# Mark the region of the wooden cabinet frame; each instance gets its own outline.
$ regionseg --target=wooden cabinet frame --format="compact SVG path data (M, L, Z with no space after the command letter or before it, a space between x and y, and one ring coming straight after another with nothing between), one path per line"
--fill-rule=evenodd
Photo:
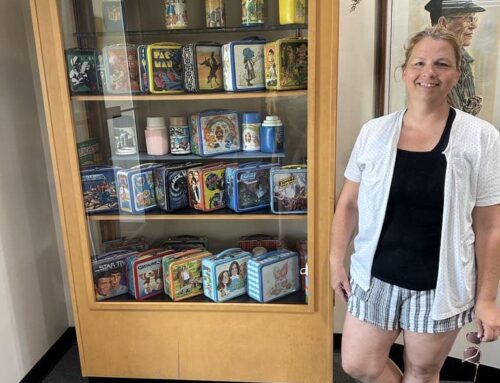
M310 65L308 97L308 170L315 182L309 185L309 212L306 218L309 230L309 252L314 254L310 262L310 295L308 305L222 304L144 302L104 303L95 301L92 287L87 222L83 207L71 103L67 81L60 19L57 0L30 0L43 96L59 209L83 376L160 378L194 380L272 382L300 382L319 383L332 381L333 357L333 294L329 286L329 263L328 258L331 214L334 202L338 29L338 0L309 0L309 17Z

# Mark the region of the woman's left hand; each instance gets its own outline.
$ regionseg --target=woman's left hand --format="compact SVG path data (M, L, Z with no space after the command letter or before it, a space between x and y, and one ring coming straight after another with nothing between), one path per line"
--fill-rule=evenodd
M490 342L495 341L499 338L500 334L500 310L497 306L495 302L477 302L475 309L475 319L478 332L478 337L484 342Z

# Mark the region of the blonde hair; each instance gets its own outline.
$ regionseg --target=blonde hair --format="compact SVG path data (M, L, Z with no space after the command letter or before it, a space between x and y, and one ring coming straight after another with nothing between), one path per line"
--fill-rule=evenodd
M459 69L462 56L460 46L455 35L451 32L441 27L437 26L433 26L425 29L415 34L408 40L408 44L405 48L405 63L401 66L404 71L407 65L412 52L415 46L421 41L426 38L431 38L435 40L441 40L446 41L452 46L454 53L456 61L456 68Z

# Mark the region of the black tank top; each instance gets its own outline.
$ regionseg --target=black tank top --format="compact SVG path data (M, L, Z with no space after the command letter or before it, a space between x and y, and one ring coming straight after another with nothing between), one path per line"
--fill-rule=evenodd
M436 287L439 259L444 197L444 188L446 167L447 163L443 152L448 143L451 128L456 112L451 107L445 128L439 142L431 152L415 152L398 149L385 218L381 234L372 265L372 276L389 283L412 290L430 290Z

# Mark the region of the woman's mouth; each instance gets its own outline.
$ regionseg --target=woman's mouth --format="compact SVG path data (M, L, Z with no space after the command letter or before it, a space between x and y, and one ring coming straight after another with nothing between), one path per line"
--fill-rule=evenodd
M417 82L417 86L418 85L425 88L431 88L435 87L439 85L438 83L428 82Z

